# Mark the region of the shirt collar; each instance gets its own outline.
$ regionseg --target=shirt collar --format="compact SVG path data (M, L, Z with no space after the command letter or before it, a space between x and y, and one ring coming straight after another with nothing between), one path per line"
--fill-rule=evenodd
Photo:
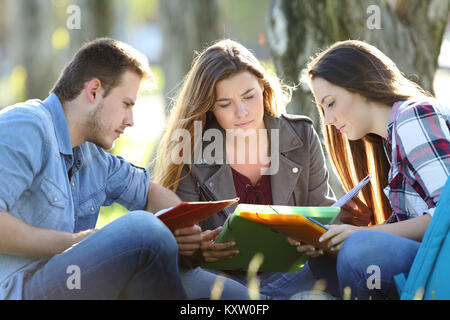
M53 120L55 131L59 147L60 153L67 155L73 155L71 141L65 114L61 103L59 99L53 92L48 98L43 101L43 106L47 109L51 115Z
M393 142L392 141L392 133L393 125L395 118L395 117L398 112L398 108L402 105L404 101L399 101L394 103L391 109L391 112L389 116L387 130L387 134L386 141L389 143Z

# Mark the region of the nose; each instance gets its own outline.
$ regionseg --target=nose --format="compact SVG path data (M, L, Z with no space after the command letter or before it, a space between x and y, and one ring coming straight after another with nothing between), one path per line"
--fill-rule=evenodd
M326 125L330 125L334 124L335 120L335 118L331 111L327 111L325 108L324 113L324 122Z
M236 105L236 115L238 118L247 116L248 115L248 111L246 106L244 102L242 101L238 101Z
M124 121L124 125L129 126L134 126L134 120L133 111L130 107L127 112Z

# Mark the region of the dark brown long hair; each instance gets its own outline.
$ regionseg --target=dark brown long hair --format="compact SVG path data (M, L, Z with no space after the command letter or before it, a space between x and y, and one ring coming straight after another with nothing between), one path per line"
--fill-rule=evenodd
M400 71L392 60L375 47L361 41L349 40L335 43L326 50L317 54L306 67L306 75L310 81L316 77L322 78L333 84L360 95L369 100L391 106L396 102L416 97L431 96L415 83L407 79ZM363 188L359 196L374 213L372 224L382 223L391 215L392 211L389 201L382 191L388 185L388 174L390 166L383 147L383 138L374 134L369 134L358 140L350 141L332 125L323 125L325 142L333 164L345 189L348 191L352 188L369 173L373 176L370 186ZM324 113L318 105L320 115L324 123Z

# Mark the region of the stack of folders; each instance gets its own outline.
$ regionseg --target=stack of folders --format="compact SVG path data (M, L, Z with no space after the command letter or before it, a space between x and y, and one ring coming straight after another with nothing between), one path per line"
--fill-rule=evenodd
M288 236L301 242L309 244L328 252L327 243L318 243L320 236L327 231L326 224L330 224L340 212L340 208L357 194L370 180L369 175L343 197L330 207L305 207L261 205L239 204L233 214L229 216L216 240L219 243L233 241L237 244L232 248L240 251L230 259L202 264L204 268L224 270L246 270L255 254L259 253L263 254L263 262L258 271L291 272L298 272L309 258L304 254L299 254L294 246L290 245L286 238ZM218 201L198 202L184 202L175 207L169 208L161 211L156 214L172 231L181 228L192 226L237 202L239 198Z
M239 252L232 259L209 263L205 263L203 267L212 269L231 270L246 270L252 258L258 253L262 253L264 259L259 271L294 272L299 272L308 258L305 254L299 254L294 247L287 242L287 236L302 242L324 250L327 254L336 255L330 251L326 242L321 243L317 240L329 229L324 225L331 223L339 213L342 206L355 196L371 180L369 175L356 186L330 207L303 207L256 205L240 204L226 222L224 228L215 242L223 242L234 241Z
M263 262L258 271L283 272L299 272L308 258L305 254L298 253L295 247L288 243L286 236L309 243L313 239L317 239L327 230L323 225L331 222L341 210L337 207L304 207L259 205L239 204L235 211L227 220L222 231L215 242L224 242L233 241L237 244L231 249L236 249L240 252L229 259L205 263L201 266L208 269L229 270L247 270L250 262L257 253L263 254Z

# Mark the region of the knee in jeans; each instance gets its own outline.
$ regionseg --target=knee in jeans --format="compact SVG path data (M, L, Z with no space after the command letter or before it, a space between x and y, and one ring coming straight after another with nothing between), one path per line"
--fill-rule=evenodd
M140 242L143 248L152 248L161 252L166 252L170 255L176 255L178 250L177 243L172 233L165 225L162 221L149 212L145 211L134 211L129 213L128 214L126 228L127 237L131 237Z
M339 251L338 260L340 264L345 264L349 267L353 266L355 261L365 260L366 257L373 257L380 253L383 248L379 248L379 243L376 238L378 236L378 232L363 230L365 231L359 231L353 234L347 238Z

